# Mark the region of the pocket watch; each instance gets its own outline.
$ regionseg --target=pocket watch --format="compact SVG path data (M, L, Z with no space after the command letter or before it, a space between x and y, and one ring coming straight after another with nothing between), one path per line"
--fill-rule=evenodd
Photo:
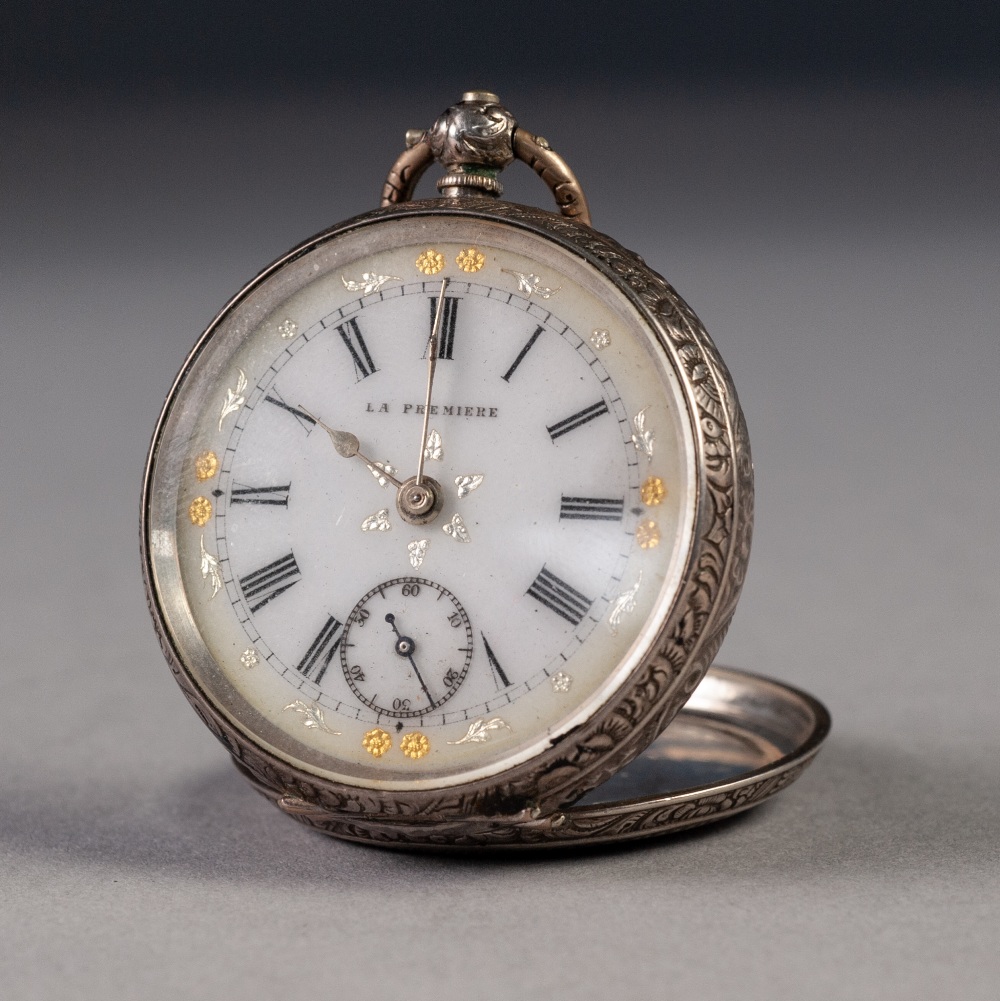
M749 555L753 504L752 469L745 423L726 368L696 315L642 259L593 229L578 180L545 140L522 129L494 94L474 90L424 131L412 131L386 182L380 208L321 232L273 263L226 305L192 350L170 393L153 437L143 491L143 565L150 609L167 660L190 703L256 787L290 815L331 835L392 845L488 847L612 840L690 825L750 806L789 782L817 750L829 722L822 707L803 693L738 672L714 669L677 730L657 739L705 677L735 610ZM610 803L591 791L617 772L646 775L656 762L737 762L737 770L676 778L674 786ZM517 158L532 167L554 193L559 214L502 201L499 172ZM437 160L444 168L437 199L411 200L420 175Z

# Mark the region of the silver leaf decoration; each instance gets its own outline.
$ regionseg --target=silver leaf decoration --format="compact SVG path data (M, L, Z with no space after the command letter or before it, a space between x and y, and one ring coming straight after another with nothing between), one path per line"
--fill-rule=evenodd
M482 483L484 479L484 474L472 474L455 477L455 482L457 489L459 499L463 499L470 493L478 488Z
M505 729L511 732L511 728L501 717L494 717L490 719L479 718L470 725L465 736L455 741L447 741L451 745L458 745L470 743L482 743L488 740L492 731Z
M236 412L245 402L245 391L248 383L244 371L240 369L235 389L228 389L221 410L218 427L221 433L223 420L230 414Z
M291 710L304 716L302 723L306 728L320 730L332 735L340 735L340 731L335 731L328 726L325 720L323 711L316 703L307 703L300 700L296 700L284 707L283 711Z
M642 575L641 569L635 584L629 589L623 592L613 601L608 619L609 628L612 635L617 635L619 625L624 616L634 611L636 606L636 597L641 583Z
M391 530L392 525L389 519L389 512L387 508L383 508L364 519L361 525L361 530L367 532L375 531L384 532Z
M448 524L442 525L442 530L458 542L467 543L471 542L471 538L463 520L460 515L456 513Z
M632 436L632 442L639 453L644 455L650 463L653 457L655 434L652 430L645 427L645 416L648 405L638 412L633 419L634 432Z
M380 291L384 284L390 281L402 281L400 277L388 275L381 275L371 272L364 272L360 281L350 280L342 275L342 281L346 290L354 292L361 292L364 297Z
M211 581L212 587L212 599L221 590L223 583L218 558L206 551L204 544L204 534L202 534L200 542L200 551L201 555L200 568L203 578Z

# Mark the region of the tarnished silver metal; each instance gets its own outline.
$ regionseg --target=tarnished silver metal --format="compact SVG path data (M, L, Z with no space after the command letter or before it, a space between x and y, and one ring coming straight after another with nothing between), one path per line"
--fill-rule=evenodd
M531 134L519 126L511 113L501 105L497 95L487 91L466 91L460 102L447 109L428 130L412 129L405 134L406 149L391 169L383 188L382 207L411 200L419 180L436 158L448 172L436 183L443 196L457 198L473 195L501 196L503 190L497 174L517 158L526 163L548 184L563 215L590 226L590 213L583 191L571 169L544 138Z
M816 700L787 686L738 671L710 666L728 629L746 573L753 522L753 476L746 427L728 372L700 321L666 281L614 240L591 229L587 203L572 172L543 139L520 128L493 93L473 91L426 130L412 130L384 186L382 208L333 227L295 248L252 281L225 307L186 361L154 432L143 492L143 569L149 606L162 649L185 696L255 788L292 817L326 834L386 846L443 849L521 848L629 840L689 827L744 811L790 784L812 760L829 728L829 716ZM691 540L669 606L647 620L628 671L584 717L502 768L435 784L411 785L340 781L337 772L321 772L268 740L274 728L257 706L204 684L207 649L190 616L176 559L171 510L157 492L158 463L172 471L171 438L182 418L180 386L201 365L202 350L251 298L266 316L311 279L309 256L335 250L340 239L372 245L391 236L456 232L457 221L543 244L606 284L635 314L678 381L681 416L693 458L691 492L697 499L686 529ZM358 438L310 416L344 457L360 457L381 485L397 485L397 510L408 524L425 524L440 513L444 490L429 477L398 481L389 462L375 463L360 452ZM516 158L528 163L551 188L562 215L496 200L496 173ZM246 377L241 370L225 383L224 401L213 386L209 414L222 420L245 404ZM411 202L418 179L436 158L448 172L445 198ZM634 611L642 574L622 581L606 622L612 631ZM338 737L318 703L297 699L285 706L308 730ZM508 723L489 714L470 720L465 736L447 743L478 745L498 736ZM542 275L510 271L522 296L545 300L561 291ZM632 441L639 459L653 457L656 428L647 425L644 408L632 417ZM199 585L216 592L228 586L201 536ZM341 280L346 288L369 296L397 277L372 272ZM417 731L400 735L398 749L414 762L429 752L431 738ZM549 677L552 705L571 704L572 675L561 669ZM361 745L375 759L393 745L394 736L374 728ZM431 541L421 537L406 544L412 568L420 567ZM388 531L388 507L365 519L364 531ZM442 529L458 541L469 541L464 521L457 514ZM455 478L460 498L481 484L482 474ZM612 337L603 328L590 335L596 349L607 347ZM429 440L425 419L421 446L443 447Z
M169 400L152 444L144 495L144 564L150 605L165 654L183 691L244 771L292 816L334 835L401 845L472 844L495 840L489 831L509 831L526 823L537 841L563 830L551 821L571 802L612 776L654 741L690 697L715 657L736 607L749 556L753 505L752 470L746 426L726 367L697 317L664 279L610 237L549 212L496 199L439 199L395 205L342 223L293 250L258 277L225 308L232 311L276 274L300 268L308 275L308 253L332 244L347 232L376 230L384 221L423 228L430 222L445 226L451 216L515 230L555 244L611 282L642 319L669 357L684 384L697 464L699 505L682 585L666 619L657 623L647 650L626 683L581 726L534 757L495 776L447 788L400 790L345 785L293 766L232 722L206 695L177 649L163 600L184 591L171 561L161 560L153 586L153 554L148 545L170 526L162 522L151 490L159 441L173 417ZM201 352L197 346L184 367L196 365ZM518 834L503 834L497 841L518 842Z
M640 756L572 806L544 815L528 809L518 818L486 817L460 823L439 819L428 828L425 821L401 816L382 818L374 825L369 819L334 814L294 795L281 795L248 770L242 769L260 793L296 819L329 835L389 847L414 847L432 850L526 850L631 841L685 830L731 817L766 801L795 781L815 757L830 729L830 717L824 706L808 694L768 678L714 665L670 726Z

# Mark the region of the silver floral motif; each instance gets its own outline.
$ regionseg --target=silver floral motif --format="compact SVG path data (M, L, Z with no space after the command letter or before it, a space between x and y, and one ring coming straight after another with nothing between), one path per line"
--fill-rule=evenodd
M458 740L446 742L451 745L458 745L470 743L483 743L489 739L492 732L501 729L505 729L512 733L511 728L501 717L494 717L490 719L479 718L470 725L466 734Z
M606 329L594 329L589 339L594 349L599 351L608 347L611 342L611 337L610 332Z
M503 268L502 272L512 275L518 279L518 291L523 292L529 296L534 294L543 299L548 299L560 291L562 287L551 288L540 285L541 277L532 273L527 274Z
M360 291L364 297L380 291L384 284L390 281L402 281L400 277L388 275L381 275L371 272L364 272L360 281L350 280L342 275L342 279L345 289L354 292Z
M443 444L441 434L433 428L429 433L426 440L424 452L425 459L439 461L443 461Z
M553 692L558 693L565 693L569 691L572 685L573 677L563 671L559 671L550 677L550 681Z
M307 703L301 700L296 700L283 707L283 711L291 710L304 716L302 723L306 728L319 730L332 735L340 735L340 731L335 731L327 725L323 711L316 703Z
M230 414L236 412L245 402L244 394L248 383L244 371L240 369L235 389L227 389L226 397L223 403L217 428L221 433L223 420Z
M429 539L420 539L409 542L407 548L409 555L409 562L414 569L419 569L424 561L429 543Z
M621 593L612 603L611 610L608 617L608 626L612 635L617 635L619 625L624 616L634 611L636 606L636 598L642 579L642 571L640 570L635 583L630 589Z
M467 543L471 542L471 537L460 515L455 513L450 522L442 526L442 530L457 541L463 543Z
M240 658L240 662L245 669L250 670L257 666L259 662L259 658L255 649L251 647L246 649L242 654Z
M646 457L647 461L651 462L653 456L655 435L654 431L645 427L645 416L648 406L638 412L633 419L634 432L631 440L638 452Z
M387 508L383 508L364 519L361 525L361 530L365 532L377 531L382 532L390 531L392 527L389 517L389 512Z
M389 482L385 474L389 476L394 476L397 471L388 461L383 462L375 461L367 467L381 487L386 487Z
M463 499L470 493L478 488L482 483L484 479L484 474L471 474L456 477L455 482L459 499Z
M286 318L282 323L278 325L277 329L282 339L289 340L293 339L296 335L298 331L298 324L290 318Z
M200 568L203 578L212 582L212 599L222 589L223 583L218 559L206 550L204 544L204 533L200 540Z

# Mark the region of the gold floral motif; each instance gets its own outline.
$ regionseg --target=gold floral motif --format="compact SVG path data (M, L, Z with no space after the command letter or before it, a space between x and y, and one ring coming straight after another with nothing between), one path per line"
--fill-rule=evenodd
M445 260L442 254L432 248L428 248L417 257L415 264L417 270L426 275L434 275L442 271L445 265Z
M210 500L202 496L198 496L190 504L188 513L191 523L198 527L202 527L210 520L212 513L212 504Z
M661 534L658 524L653 520L647 520L639 523L636 530L636 539L639 545L643 549L651 549L657 547L661 539Z
M649 476L643 483L640 489L640 496L643 503L647 506L657 506L662 503L666 496L667 492L665 484L661 478L654 476Z
M194 461L195 474L199 481L205 481L214 477L218 471L219 465L219 461L217 455L212 451L207 451L198 455Z
M391 749L392 743L390 734L380 728L375 728L365 733L362 741L362 745L365 750L375 758L380 757Z
M486 260L485 255L473 246L460 252L456 258L456 263L461 270L468 273L474 273L479 271L485 266Z
M430 740L421 732L418 731L405 734L400 741L400 749L405 756L415 760L421 758L430 752Z

